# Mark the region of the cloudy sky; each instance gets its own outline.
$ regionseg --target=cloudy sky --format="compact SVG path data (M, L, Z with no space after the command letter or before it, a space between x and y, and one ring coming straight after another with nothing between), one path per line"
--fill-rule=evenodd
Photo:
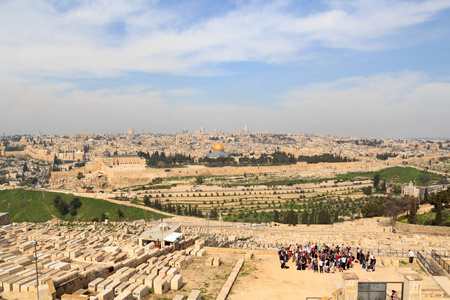
M0 0L0 131L9 134L37 133L125 132L129 126L137 131L168 133L197 130L203 125L208 133L215 129L230 132L248 125L251 131L325 133L348 136L392 138L419 137L450 137L450 0L401 0L287 0L273 1L219 0L114 0L90 1L50 0Z

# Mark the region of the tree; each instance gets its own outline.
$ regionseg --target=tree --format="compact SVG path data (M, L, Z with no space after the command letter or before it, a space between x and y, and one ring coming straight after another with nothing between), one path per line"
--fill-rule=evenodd
M69 209L70 215L75 216L77 213L76 209L70 206Z
M119 218L123 218L124 217L124 213L122 212L120 208L117 210L117 214Z
M361 190L364 194L368 196L372 194L372 188L369 186L361 188Z
M315 217L315 211L313 210L311 214L309 216L308 224L316 224Z
M279 222L279 214L277 210L274 210L273 222Z
M442 215L443 205L448 206L450 202L450 188L449 186L446 190L440 191L432 195L431 196L429 202L435 206L436 214L434 225L441 225L442 221Z
M426 188L424 192L423 204L424 203L429 203L429 197L428 188Z
M393 194L398 195L402 194L401 193L401 186L399 185L394 185L392 189Z
M23 166L23 173L27 172L28 171L28 167L26 161Z
M212 219L217 219L218 217L218 213L216 209L214 208L210 213L209 217Z
M302 220L302 224L307 224L308 222L308 214L306 210L303 211Z
M384 209L384 215L395 219L401 213L402 209L403 208L399 205L399 201L396 199L387 199L389 200L385 201L383 205Z
M104 222L107 218L106 214L104 213L102 213L101 217L101 221Z
M84 178L84 176L82 172L78 172L77 177L78 180L82 180L80 179Z
M146 194L143 199L144 205L147 206L151 206L151 202L148 196Z
M56 208L58 204L62 199L60 195L56 195L54 199L53 200L53 204Z
M380 182L380 176L379 174L375 174L373 178L373 187L376 188L377 188Z
M411 224L415 224L417 223L417 219L418 203L417 205L414 197L411 197L411 202L410 213L408 218L408 222Z
M199 184L199 185L204 183L204 178L205 180L204 176L200 175L198 176L196 176L196 183Z
M97 217L93 217L91 220L91 222L99 222L99 218Z
M383 206L381 202L376 203L368 202L370 203L366 203L361 209L361 212L363 216L363 217L368 218L380 216L382 216L384 212Z
M75 209L77 209L81 207L82 206L82 202L78 199L80 198L75 197L75 199L74 197L70 203L70 206L74 208Z
M333 222L337 222L339 219L339 212L340 211L336 210L335 209Z
M386 193L387 191L386 180L383 180L382 184L381 185L381 189L380 187L381 191L381 192Z
M69 212L69 207L65 201L61 199L58 203L57 205L57 209L60 214L65 215Z

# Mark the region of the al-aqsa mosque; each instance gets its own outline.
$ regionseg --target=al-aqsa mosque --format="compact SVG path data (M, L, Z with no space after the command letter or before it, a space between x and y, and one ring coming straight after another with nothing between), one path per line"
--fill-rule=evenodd
M218 143L214 145L213 150L212 152L207 154L206 157L211 158L218 158L223 157L228 158L232 156L226 152L225 154L224 147L221 143Z

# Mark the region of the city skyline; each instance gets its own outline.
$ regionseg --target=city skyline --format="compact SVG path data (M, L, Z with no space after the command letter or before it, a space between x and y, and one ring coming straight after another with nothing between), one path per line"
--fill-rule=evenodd
M450 50L450 2L440 0L416 1L232 1L208 2L199 0L174 2L158 1L95 1L91 2L67 1L5 1L0 4L0 86L2 90L0 117L0 129L8 135L41 132L45 133L68 134L87 131L96 133L125 132L129 126L137 131L171 133L187 128L190 132L205 127L207 131L234 132L247 124L251 131L259 131L295 133L303 132L374 138L450 138L449 104L450 84L448 54Z

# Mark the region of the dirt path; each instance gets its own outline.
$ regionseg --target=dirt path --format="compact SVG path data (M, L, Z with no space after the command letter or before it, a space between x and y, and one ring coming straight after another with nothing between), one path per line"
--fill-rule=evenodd
M150 211L164 215L170 216L172 217L177 216L177 215L165 212L149 207L141 205L131 203L126 201L122 201L110 199L106 199L100 198L101 199L110 202L122 205L130 206L146 210Z
M329 296L342 285L342 273L328 274L315 273L311 270L301 271L296 270L294 263L288 262L289 269L281 269L276 253L273 255L258 255L253 259L245 262L236 282L233 286L228 299L233 300L258 299L304 299L307 297L318 297ZM415 273L419 272L423 279L423 288L432 289L439 288L432 278L432 277L424 275L416 263L412 264L402 265L398 268L387 268L381 265L381 259L375 272L367 272L358 264L348 272L354 273L359 277L360 281L398 281L402 282L404 279L404 274ZM398 288L398 286L392 286L393 289Z

